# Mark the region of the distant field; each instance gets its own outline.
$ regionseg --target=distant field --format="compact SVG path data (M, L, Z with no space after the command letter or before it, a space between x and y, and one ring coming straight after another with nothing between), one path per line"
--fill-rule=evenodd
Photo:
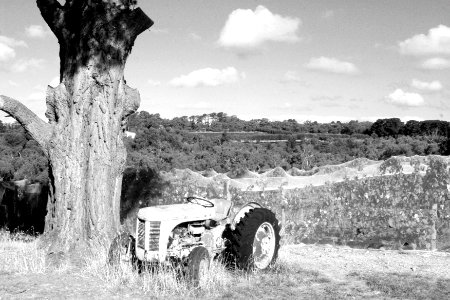
M247 132L243 131L241 132L226 132L226 134L230 140L234 141L247 142L286 142L290 138L295 137L295 139L300 140L311 138L348 138L352 136L345 134L318 133L274 133L252 132ZM220 138L225 132L200 131L195 132L190 132L187 134L200 135L204 135L209 137ZM358 138L363 136L370 137L365 135L354 135L351 137Z

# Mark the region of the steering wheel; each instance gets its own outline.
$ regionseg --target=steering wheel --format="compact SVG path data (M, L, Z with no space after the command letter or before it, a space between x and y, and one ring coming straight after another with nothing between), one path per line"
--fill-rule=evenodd
M204 198L195 196L190 196L186 198L187 202L203 206L204 207L214 207L214 203Z

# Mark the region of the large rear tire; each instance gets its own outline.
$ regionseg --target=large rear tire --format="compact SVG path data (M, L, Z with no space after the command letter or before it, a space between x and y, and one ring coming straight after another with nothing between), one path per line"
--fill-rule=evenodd
M228 251L235 266L241 269L250 270L256 269L263 270L271 267L275 262L277 258L280 245L280 227L274 213L266 208L255 208L244 215L234 229L236 230L229 232L228 237L230 243Z
M188 278L193 286L197 287L200 283L200 282L206 278L210 265L210 256L208 251L204 246L199 246L194 248L189 255L187 265L187 274Z

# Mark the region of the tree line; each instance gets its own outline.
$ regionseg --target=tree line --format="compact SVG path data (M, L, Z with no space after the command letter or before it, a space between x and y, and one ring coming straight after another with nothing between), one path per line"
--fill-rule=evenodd
M125 138L125 145L128 151L127 167L138 170L145 169L169 171L174 168L188 168L199 171L213 169L218 172L226 172L247 169L260 172L278 166L288 169L295 167L300 169L309 170L322 165L342 163L357 158L366 158L374 160L383 160L392 156L403 155L407 156L436 154L445 155L450 154L449 134L449 121L409 121L404 123L397 119L380 119L373 123L356 121L323 123L311 122L299 123L295 120L279 121L269 121L265 119L246 121L223 113L168 119L161 118L159 114L153 114L143 111L131 116L128 125L128 130L136 134L134 138ZM19 125L0 122L0 177L5 181L28 179L30 183L37 182L46 183L48 176L48 161L37 143Z
M295 120L273 121L262 119L247 121L221 113L205 114L205 115L167 119L161 118L159 114L150 114L145 111L131 116L127 129L136 133L136 138L127 140L128 156L128 165L138 168L145 167L160 170L169 170L173 168L188 168L199 171L211 168L218 172L226 172L244 168L255 171L260 171L278 166L288 169L295 167L306 170L322 165L342 163L353 159L363 157L374 160L383 160L395 155L427 155L434 154L449 155L449 123L445 121L409 121L404 123L397 119L380 119L373 123L356 121L323 123L311 122L299 123ZM265 139L272 142L264 143Z
M143 111L130 116L128 127L130 131L137 132L139 129L153 127L161 127L194 132L256 132L272 134L301 133L321 133L351 135L359 134L368 135L375 135L379 137L396 137L400 135L411 136L443 136L448 137L450 130L450 123L446 121L436 120L430 120L420 121L410 120L405 123L398 118L393 118L379 119L375 122L366 121L362 122L355 120L347 122L334 121L329 123L319 123L316 121L308 121L300 123L293 119L281 121L271 121L266 118L258 119L253 119L249 121L242 120L234 115L230 116L223 112L189 116L176 117L172 119L162 119L159 114L151 114L145 111Z

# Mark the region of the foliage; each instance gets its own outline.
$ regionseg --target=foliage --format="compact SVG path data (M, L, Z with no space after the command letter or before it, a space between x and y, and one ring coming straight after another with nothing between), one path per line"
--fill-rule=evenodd
M5 125L1 124L0 137L0 177L5 181L14 181L26 179L31 183L38 182L43 183L47 183L48 179L48 162L38 144L17 124Z
M398 174L402 173L403 169L402 165L399 159L393 157L388 159L381 164L379 168L380 169L380 173L384 175L384 174L389 173Z
M420 167L410 175L399 172L399 163L393 158L385 164L387 170L394 166L394 174L360 179L348 179L342 182L318 186L311 186L290 190L266 190L262 184L259 191L247 191L236 188L230 188L231 197L236 207L252 201L257 202L271 209L281 218L283 206L286 220L284 226L285 242L341 242L358 246L384 243L384 246L399 247L406 245L423 249L431 249L433 241L432 229L436 229L438 247L448 246L450 238L450 192L448 188L450 176L446 160L432 156L427 159L428 167L424 175ZM214 184L205 185L186 171L183 176L172 176L170 181L161 191L159 201L151 200L152 204L162 204L181 203L188 195L197 195L210 198L223 197L225 193L224 180L217 179ZM431 209L434 204L438 204L436 213ZM411 160L412 166L418 162ZM143 206L151 204L147 201Z
M210 169L223 173L239 169L245 169L260 172L280 166L286 169L296 168L310 170L318 166L338 164L362 157L374 160L385 160L393 156L403 155L407 156L420 155L449 154L448 123L443 121L409 121L398 130L399 122L395 119L378 120L376 123L352 121L347 123L335 122L321 124L313 122L298 123L294 120L278 121L272 122L267 119L244 121L224 113L215 113L186 117L177 117L171 120L161 118L159 114L152 114L144 111L131 116L128 125L130 130L136 133L135 138L124 138L128 152L127 167L169 171L174 168L188 168L199 171ZM5 181L27 179L32 182L46 182L48 161L34 141L16 124L0 124L0 175ZM382 133L382 137L366 135L381 131L395 133L396 137Z

